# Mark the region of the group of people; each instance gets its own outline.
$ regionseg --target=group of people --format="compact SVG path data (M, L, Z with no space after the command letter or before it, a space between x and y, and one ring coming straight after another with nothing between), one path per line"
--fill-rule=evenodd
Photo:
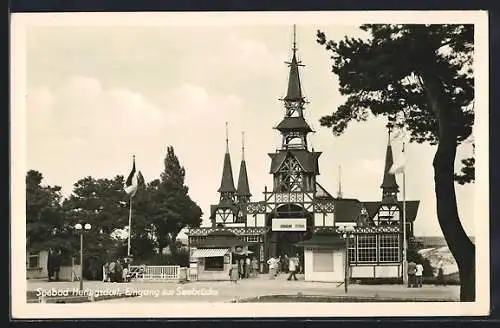
M270 278L273 279L281 272L289 273L288 280L298 280L296 274L301 272L300 260L298 254L295 255L295 257L289 257L285 253L283 260L280 255L279 257L275 258L271 256L267 262L269 269Z
M408 271L408 288L421 288L423 284L423 273L424 269L422 263L418 262L418 263L411 261L408 264L407 273Z
M117 259L115 260L106 262L103 267L103 281L108 282L114 282L118 283L123 282L127 282L130 280L129 269L129 261L126 259Z
M244 279L256 276L259 271L259 264L258 260L254 257L251 259L247 256L248 257L241 258L233 263L231 268L229 272L230 279L234 284L240 279Z

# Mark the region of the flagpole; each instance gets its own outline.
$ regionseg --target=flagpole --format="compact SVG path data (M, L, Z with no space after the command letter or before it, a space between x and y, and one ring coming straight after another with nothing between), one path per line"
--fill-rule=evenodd
M128 225L129 229L128 238L128 247L127 254L129 258L131 254L131 229L132 211L132 197L130 197L129 202L129 218Z
M404 276L403 281L406 286L408 284L407 253L407 245L406 212L406 196L405 175L406 167L403 167L402 177L403 181L402 180L403 194L403 264ZM405 142L403 139L402 148L403 155L404 157L405 149Z

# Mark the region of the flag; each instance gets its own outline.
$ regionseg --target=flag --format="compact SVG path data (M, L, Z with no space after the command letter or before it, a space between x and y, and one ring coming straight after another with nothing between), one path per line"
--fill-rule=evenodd
M400 173L402 173L404 170L406 165L406 161L404 153L404 148L400 156L397 160L391 167L389 170L389 173L394 175Z
M134 156L132 169L125 183L124 189L127 194L131 197L134 197L138 187L138 176L140 172L136 170L135 161L135 156Z

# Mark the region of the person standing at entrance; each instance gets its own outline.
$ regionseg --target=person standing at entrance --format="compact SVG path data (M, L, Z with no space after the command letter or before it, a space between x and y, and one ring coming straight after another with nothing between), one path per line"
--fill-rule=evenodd
M287 280L291 280L293 276L294 280L298 280L296 276L296 274L298 259L296 258L289 258L288 261L288 266L289 276Z

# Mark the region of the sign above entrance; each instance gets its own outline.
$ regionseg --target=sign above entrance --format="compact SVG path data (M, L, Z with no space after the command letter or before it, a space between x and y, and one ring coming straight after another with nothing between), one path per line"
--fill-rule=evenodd
M307 229L307 222L306 218L280 218L278 219L276 218L272 220L272 231L306 231Z

